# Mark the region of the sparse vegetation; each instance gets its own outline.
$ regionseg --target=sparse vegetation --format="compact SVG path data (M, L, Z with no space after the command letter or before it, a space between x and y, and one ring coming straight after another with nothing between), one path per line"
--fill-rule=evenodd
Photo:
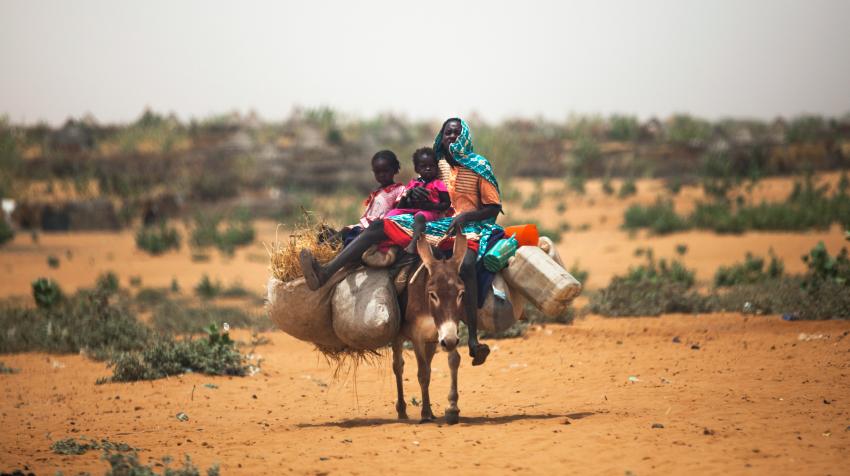
M15 233L11 226L7 223L5 219L0 218L0 246L2 246L8 242L14 239Z
M653 205L645 206L638 204L631 205L626 211L624 217L623 228L629 230L643 228L648 228L652 232L660 235L667 234L688 229L689 225L686 221L676 214L671 201L666 201L659 198Z
M637 188L635 180L631 176L622 183L619 191L617 196L621 199L624 199L634 195L637 193Z
M652 249L645 249L640 254L646 257L646 263L630 268L625 276L615 276L607 287L592 295L589 307L591 312L613 317L648 315L652 316L677 312L685 313L704 312L711 309L709 299L702 296L693 288L695 281L695 272L685 267L677 258L669 262L665 259L655 260Z
M119 452L138 451L138 449L122 442L114 442L107 439L98 440L82 437L78 439L70 438L55 441L51 445L51 449L54 453L64 455L82 455L89 451L94 450L115 451Z
M230 375L243 376L248 374L249 368L245 363L245 359L236 348L227 331L220 331L216 325L212 324L207 329L208 338L200 339L173 340L165 338L155 339L141 351L119 353L108 363L113 369L112 381L120 382L157 379L190 371L213 375Z
M180 244L180 235L176 229L168 226L163 222L158 225L146 226L139 229L136 234L136 247L153 255L159 255L171 249L179 250Z
M744 284L751 284L781 277L784 271L784 263L770 252L770 262L765 269L765 258L755 256L748 252L743 263L737 263L728 267L724 266L719 267L715 274L714 281L715 286L720 287L729 287Z
M255 240L255 231L249 213L242 208L233 213L228 220L226 227L222 230L222 219L221 215L199 213L195 215L190 241L193 247L202 249L214 246L226 254L232 255L237 247L248 245Z
M143 465L139 460L136 452L114 452L106 451L103 457L110 465L110 469L106 472L106 476L157 476L161 474L161 476L200 476L201 470L193 464L190 457L187 454L181 466L173 469L169 467L171 459L167 457L163 458L161 463L155 462L152 466L148 465ZM218 465L214 465L205 471L207 476L219 476L220 472ZM162 473L158 473L153 469L159 467L164 468Z
M204 299L211 299L217 297L221 291L221 286L219 282L213 282L206 273L204 274L195 288L195 294Z

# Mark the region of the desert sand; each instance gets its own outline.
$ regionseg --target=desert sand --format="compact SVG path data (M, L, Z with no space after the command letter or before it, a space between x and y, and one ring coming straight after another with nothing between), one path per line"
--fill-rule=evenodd
M149 382L95 385L97 379L111 374L105 364L77 355L16 354L0 356L5 365L21 372L2 375L0 471L26 467L38 474L90 472L100 475L107 466L96 451L80 456L60 456L49 450L52 441L70 437L107 438L141 448L141 459L190 456L199 467L219 463L224 474L360 474L445 472L454 475L482 471L494 474L847 474L850 446L850 321L786 322L778 316L748 316L733 313L619 319L586 316L569 325L537 326L521 339L488 341L494 350L485 366L472 368L465 356L460 369L460 425L418 424L418 408L410 402L421 399L412 353L406 356L405 392L411 421L398 422L394 413L395 387L389 360L334 378L334 370L308 345L279 332L264 333L272 342L254 349L263 359L260 374L242 378L214 377L192 374ZM587 196L546 198L538 210L524 210L516 203L507 212L557 225L563 219L574 225L558 247L568 265L577 260L591 273L587 288L598 288L639 260L633 249L650 245L660 257L673 257L677 243L689 245L683 262L697 270L697 279L707 284L718 266L742 260L746 250L765 256L771 246L791 273L804 270L799 257L822 239L833 254L844 244L842 229L802 233L749 233L732 237L694 231L657 238L618 230L624 208L634 201L652 202L662 184L643 180L637 196L622 200L602 195L598 182L590 182ZM188 248L153 258L135 249L132 232L41 234L37 243L23 233L0 251L0 297L29 295L31 281L40 276L55 277L67 292L91 284L101 271L116 271L124 287L136 275L146 287L168 286L174 278L187 294L203 274L260 293L268 274L266 255L260 242L274 240L275 223L257 222L258 242L227 259L212 251L208 262L193 262ZM431 389L435 413L442 417L449 381L445 353L435 357ZM791 182L777 179L760 183L766 197L787 195ZM555 197L563 183L545 182L546 197ZM686 207L696 191L685 188L676 205ZM59 268L49 268L45 257L52 254L61 259ZM557 201L567 201L567 210L560 215L555 208ZM248 341L249 331L239 330L233 337ZM531 190L532 182L517 182L517 188ZM588 231L575 231L582 222L592 224ZM178 421L176 413L185 411L190 420Z

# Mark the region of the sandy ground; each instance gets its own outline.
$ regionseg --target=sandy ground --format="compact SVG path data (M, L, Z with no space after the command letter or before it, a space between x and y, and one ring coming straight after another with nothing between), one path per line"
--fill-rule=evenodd
M96 451L82 456L62 456L51 453L50 442L69 437L108 438L142 448L142 459L189 455L202 466L220 463L225 474L303 474L399 472L578 474L846 474L850 454L850 322L786 322L776 317L747 317L736 314L623 319L584 318L571 325L532 329L525 339L490 341L494 351L485 366L472 368L465 357L460 374L461 424L454 426L395 421L394 380L388 362L335 381L332 370L310 347L280 332L267 333L273 343L255 349L263 358L262 373L245 379L191 375L150 382L95 385L96 379L111 374L105 365L79 356L34 354L2 355L0 360L21 373L1 375L0 426L0 471L27 467L39 474L101 472L106 468ZM591 272L588 288L598 288L639 260L633 250L650 245L658 256L674 257L676 244L688 244L684 262L707 284L719 265L741 261L747 250L764 256L771 247L793 273L805 269L799 258L820 240L835 254L844 243L842 229L804 233L750 233L734 237L694 231L656 238L642 233L632 236L619 230L623 210L632 202L651 203L662 189L660 181L640 181L638 196L623 200L603 195L599 182L590 182L585 197L564 194L562 181L545 181L542 206L524 211L519 203L509 204L508 218L534 218L554 229L567 220L573 227L558 247L568 265L576 261ZM259 242L228 258L212 250L208 261L194 261L187 247L155 258L136 250L132 231L117 233L41 234L37 242L24 233L0 250L0 297L30 294L30 283L39 276L53 276L67 292L91 284L100 272L115 271L125 287L133 276L141 278L141 286L166 287L175 278L187 294L204 273L226 285L236 283L260 294L267 275L267 254ZM449 378L444 354L434 361L432 395L436 414L444 413ZM421 399L412 355L407 355L405 389L411 417L419 416L410 399ZM754 193L767 200L784 197L792 187L789 180L764 180ZM686 209L700 194L687 186L677 199L676 208ZM274 240L275 223L257 223L259 241ZM525 196L537 185L529 181L514 184ZM48 267L48 255L59 257L59 268ZM191 417L186 423L174 418L181 410ZM247 341L247 331L238 331L236 337ZM557 211L558 202L568 205L563 214Z
M17 375L0 375L2 383L0 469L29 467L38 474L101 472L106 467L95 452L79 456L59 456L50 451L51 440L82 435L121 441L143 449L142 458L190 455L198 465L221 464L224 474L364 474L440 472L457 475L484 470L491 474L846 474L850 452L850 322L787 322L774 318L749 318L734 314L627 319L586 318L571 326L550 326L532 331L526 339L491 341L495 351L485 366L472 368L465 357L460 370L460 425L395 421L393 376L388 362L377 368L360 368L357 377L334 381L331 370L307 345L278 332L267 334L273 342L256 350L265 358L260 375L238 378L191 375L150 382L94 385L96 379L109 373L105 366L78 356L20 355L2 356L8 366L22 369ZM433 366L432 392L436 414L443 415L449 380L445 354L438 354ZM412 355L406 355L405 399L421 399ZM190 416L186 423L174 418L181 410ZM409 405L410 417L416 417L419 409Z

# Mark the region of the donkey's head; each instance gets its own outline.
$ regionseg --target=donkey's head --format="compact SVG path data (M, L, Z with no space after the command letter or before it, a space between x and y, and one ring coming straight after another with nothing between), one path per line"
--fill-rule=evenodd
M467 246L467 238L459 232L455 239L453 257L446 260L439 260L434 257L430 246L424 236L417 241L417 250L428 272L425 288L430 313L434 320L438 331L438 341L442 349L450 352L456 348L459 340L458 335L458 324L464 312L464 284L460 276L460 272Z

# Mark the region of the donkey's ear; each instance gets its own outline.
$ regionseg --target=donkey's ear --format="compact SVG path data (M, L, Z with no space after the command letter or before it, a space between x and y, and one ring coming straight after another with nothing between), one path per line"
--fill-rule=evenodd
M427 240L424 236L420 236L416 243L417 252L421 259L424 265L430 270L432 264L435 260L431 247Z
M465 255L467 251L467 239L465 235L459 231L458 232L455 237L452 259L453 265L454 263L460 273L460 267L461 267L464 260Z

